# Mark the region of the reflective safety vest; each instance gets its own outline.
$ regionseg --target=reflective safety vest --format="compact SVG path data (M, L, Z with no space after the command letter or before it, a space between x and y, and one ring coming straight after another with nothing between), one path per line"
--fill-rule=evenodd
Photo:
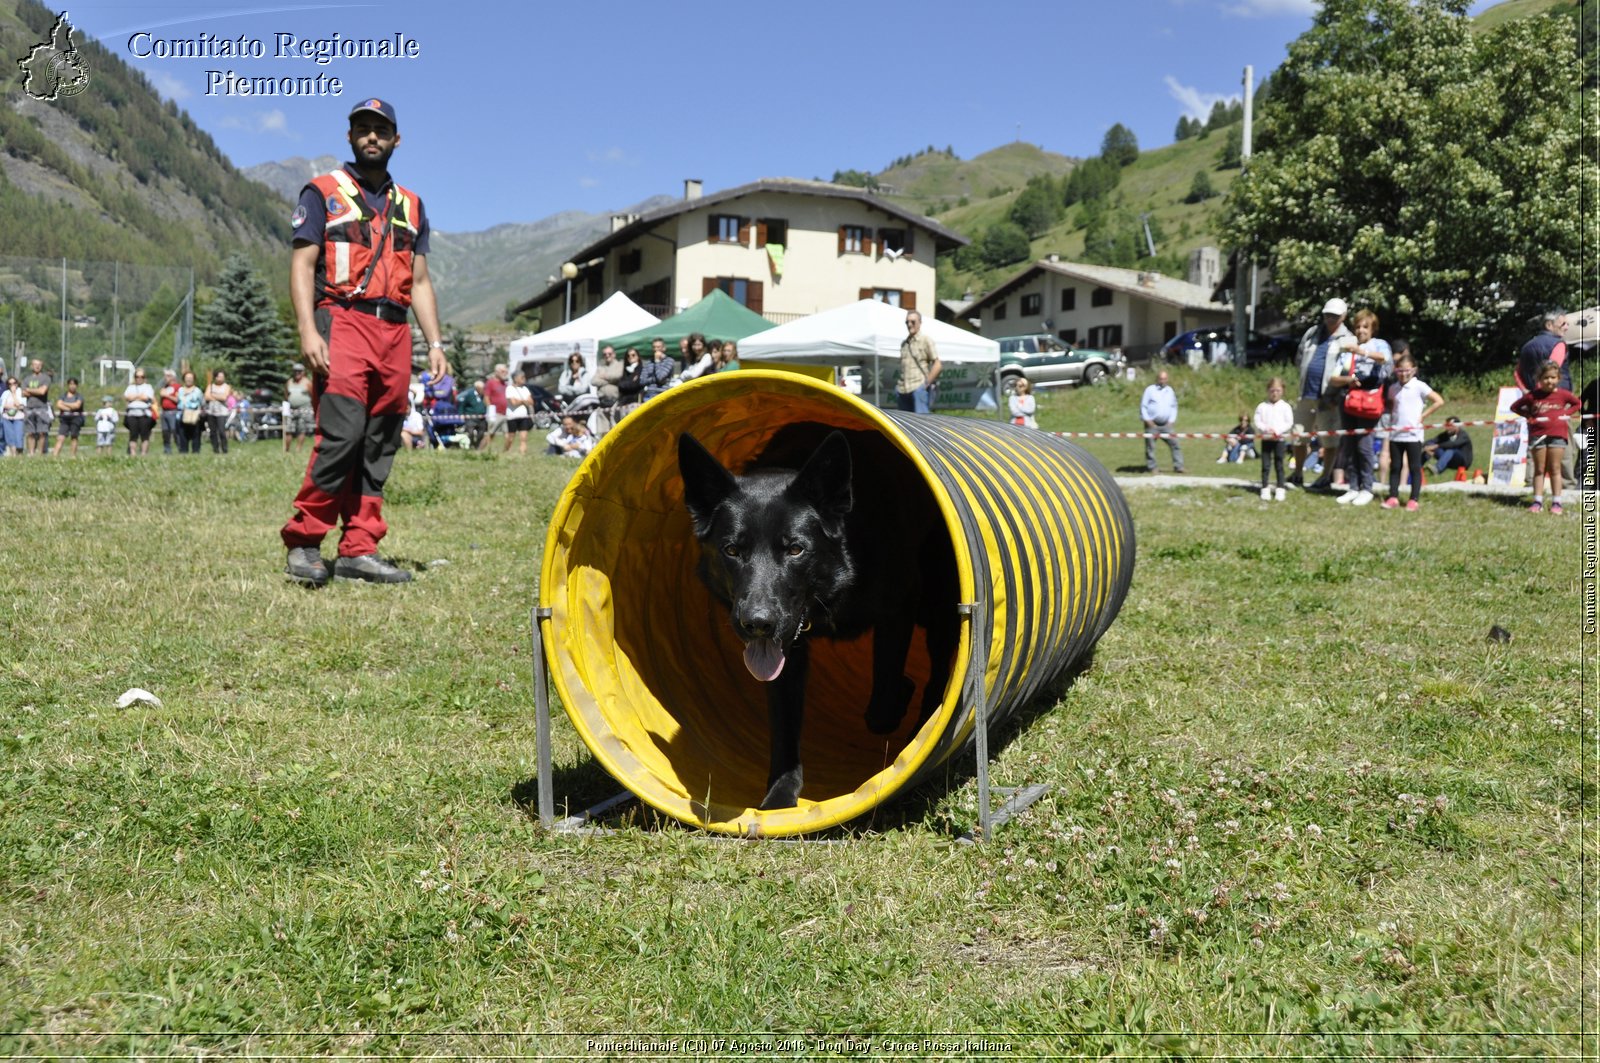
M385 213L372 213L355 180L342 168L310 180L324 200L326 215L323 247L315 275L319 302L389 301L401 307L410 306L413 277L413 259L421 211L418 195L391 182Z

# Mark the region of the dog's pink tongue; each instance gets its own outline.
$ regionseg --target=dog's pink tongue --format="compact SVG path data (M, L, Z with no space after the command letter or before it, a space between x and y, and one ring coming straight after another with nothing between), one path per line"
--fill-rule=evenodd
M761 682L768 682L777 678L785 665L785 656L778 642L768 638L758 638L747 643L744 653L744 662L751 675Z

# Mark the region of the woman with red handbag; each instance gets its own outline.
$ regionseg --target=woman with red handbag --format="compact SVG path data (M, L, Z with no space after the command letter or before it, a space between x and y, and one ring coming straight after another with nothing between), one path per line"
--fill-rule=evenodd
M1386 341L1374 337L1379 323L1375 312L1363 308L1352 318L1357 346L1339 353L1337 366L1329 381L1331 386L1345 389L1342 405L1341 429L1359 434L1342 435L1337 463L1345 469L1349 490L1337 500L1341 504L1366 505L1372 501L1376 460L1370 435L1384 412L1383 385L1388 374L1391 351Z

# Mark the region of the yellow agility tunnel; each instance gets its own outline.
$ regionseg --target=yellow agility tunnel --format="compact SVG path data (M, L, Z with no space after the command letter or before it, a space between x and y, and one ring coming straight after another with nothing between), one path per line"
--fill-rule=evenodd
M1125 499L1106 469L1080 448L1053 435L987 420L884 412L834 386L786 372L744 370L707 377L669 390L631 413L605 436L577 471L557 504L545 548L538 604L549 620L542 640L552 680L575 728L605 769L643 802L686 823L721 833L776 837L811 832L849 822L930 776L973 738L976 698L984 696L991 725L1041 693L1084 656L1114 620L1128 590L1134 563L1134 532ZM806 780L797 807L758 812L766 790L769 750L766 693L747 671L728 615L695 574L699 556L677 466L677 436L688 431L736 473L749 467L779 432L796 425L833 427L882 441L868 458L925 489L950 538L958 592L948 607L965 615L951 673L936 711L919 727L916 710L888 737L868 732L861 714L871 682L871 635L849 642L813 640L801 748ZM931 669L919 629L905 666L920 699Z

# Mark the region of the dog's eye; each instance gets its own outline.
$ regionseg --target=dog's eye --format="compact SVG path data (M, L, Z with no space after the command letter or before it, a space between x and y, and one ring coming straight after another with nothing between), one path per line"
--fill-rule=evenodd
M787 547L786 552L789 557L798 557L805 553L805 547L797 543L792 543Z
M723 547L722 551L724 555L730 558L739 558L739 551L737 546L733 544L728 544Z

